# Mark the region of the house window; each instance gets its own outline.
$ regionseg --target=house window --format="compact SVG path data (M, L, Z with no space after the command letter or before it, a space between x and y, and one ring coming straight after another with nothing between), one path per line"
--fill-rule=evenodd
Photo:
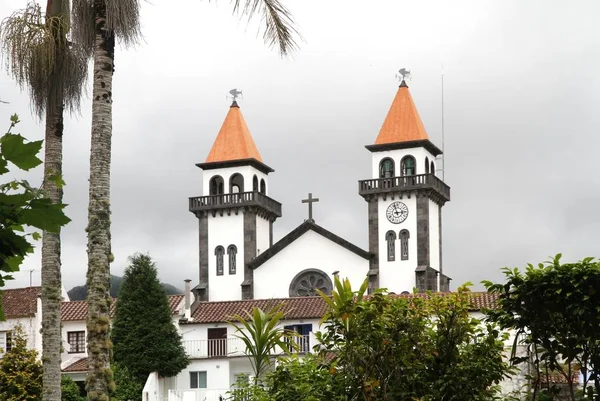
M409 259L409 255L408 242L410 235L408 230L401 230L399 234L400 239L401 255L401 260L407 260Z
M414 157L409 155L410 156L406 156L402 159L401 164L402 175L407 176L415 175L416 173L416 166L415 159Z
M4 356L3 355L11 350L12 334L11 332L0 332L0 357Z
M237 249L235 245L230 245L227 250L228 257L229 261L229 274L234 275L236 274L236 259Z
M85 346L86 348L85 339L85 331L76 331L72 332L67 332L67 341L70 347L69 353L85 353Z
M389 231L386 233L387 249L387 260L390 261L394 261L395 259L395 247L396 235L394 231Z
M425 159L425 174L429 174L430 167L429 162L429 160L427 156Z
M221 246L217 246L215 250L216 260L216 273L218 276L224 274L224 270L223 266L224 262L224 248Z
M433 161L431 161L430 169L431 173L431 174L435 175L435 165Z
M196 371L194 372L190 372L190 388L192 389L207 388L207 372L205 371Z
M386 158L381 161L380 166L380 178L389 178L394 177L394 164L393 160L389 158Z
M253 191L258 191L259 187L259 184L258 179L256 175L254 175L253 178Z
M297 333L287 338L284 340L288 343L292 341L297 344L296 352L310 352L310 334L312 331L312 324L298 324L294 325L288 325L284 326L284 331L288 333ZM290 351L293 351L292 347L290 347Z
M230 182L230 193L237 193L244 192L244 179L242 175L238 173L231 175Z
M266 195L266 183L264 179L261 179L260 184L260 191L261 193Z
M222 177L220 176L215 176L210 179L209 186L209 195L217 195L222 194L224 193L223 188L224 190L224 181Z
M207 328L208 350L208 357L223 357L228 355L227 346L227 328Z
M8 331L10 332L6 332L5 337L5 348L4 346L5 352L10 352L12 348L12 332Z

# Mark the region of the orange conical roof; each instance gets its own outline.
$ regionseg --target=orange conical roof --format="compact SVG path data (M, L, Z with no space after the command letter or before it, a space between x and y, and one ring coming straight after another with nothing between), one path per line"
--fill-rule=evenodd
M375 142L376 145L415 141L418 140L430 140L409 91L408 87L404 81L402 81L377 138Z
M255 159L262 163L262 159L243 117L237 102L234 101L232 104L207 158L206 163L231 161L245 159Z

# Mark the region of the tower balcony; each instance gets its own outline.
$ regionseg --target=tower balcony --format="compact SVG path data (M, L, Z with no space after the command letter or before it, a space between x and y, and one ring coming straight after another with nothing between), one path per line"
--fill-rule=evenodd
M433 190L445 201L450 201L450 187L433 174L417 174L419 175L402 176L385 178L362 180L359 181L359 194L365 198L374 195L380 194L409 192L416 190Z
M242 207L259 207L278 217L282 217L282 207L280 203L269 197L257 191L245 192L194 197L189 198L189 212L212 211Z

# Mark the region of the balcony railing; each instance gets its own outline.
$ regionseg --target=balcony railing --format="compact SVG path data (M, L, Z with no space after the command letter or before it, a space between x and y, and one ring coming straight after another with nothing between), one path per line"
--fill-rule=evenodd
M279 217L281 217L281 204L256 190L251 192L245 192L195 197L189 198L189 209L191 212L223 209L241 206L260 206Z
M359 194L363 196L373 194L390 192L414 190L419 189L433 189L441 195L446 201L450 200L450 187L433 174L420 174L418 175L404 176L364 180L359 181Z
M230 393L235 390L229 389L170 389L168 392L168 401L220 401L231 400L232 397Z
M184 348L188 357L192 359L215 358L220 358L241 356L245 355L246 348L244 342L240 339L236 337L228 337L230 338L203 340L195 340L183 341ZM294 341L297 345L297 347L290 346L288 351L293 352L302 352L300 353L310 352L310 335L292 337L289 341ZM278 355L283 353L283 349L277 348L273 350L273 355Z

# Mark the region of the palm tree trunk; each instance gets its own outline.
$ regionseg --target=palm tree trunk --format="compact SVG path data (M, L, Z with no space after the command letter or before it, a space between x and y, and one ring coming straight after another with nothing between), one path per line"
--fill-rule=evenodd
M43 401L61 401L61 295L61 248L60 233L54 233L44 232L42 240L42 264L41 275L42 291L41 295L42 303L42 338L43 382ZM56 203L62 202L62 189L58 188L55 182L48 180L48 176L62 174L63 107L47 106L46 119L44 175L45 179L44 188L46 196Z
M110 328L109 320L110 298L110 260L111 256L110 237L110 174L112 119L112 79L114 60L114 33L106 30L106 6L104 0L96 0L94 5L95 9L95 32L92 113L92 124L90 166L88 224L88 270L87 274L88 306L87 333L88 339L88 374L87 381L88 401L108 401L110 392L115 388L110 367L110 354L111 346L109 334Z

